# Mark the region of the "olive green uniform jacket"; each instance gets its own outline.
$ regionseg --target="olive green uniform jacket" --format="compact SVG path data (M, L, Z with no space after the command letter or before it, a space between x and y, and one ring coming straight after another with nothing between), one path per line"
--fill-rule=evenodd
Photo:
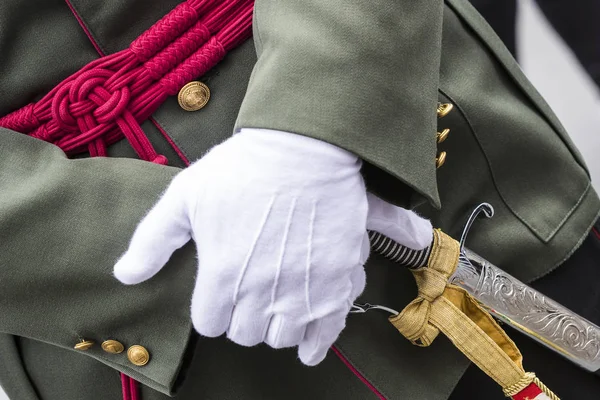
M191 162L244 126L277 129L325 140L355 153L365 160L364 174L369 189L403 207L413 207L455 237L471 208L485 200L496 208L495 218L475 224L468 246L523 280L530 281L559 266L579 245L597 216L600 204L583 161L558 120L481 17L464 0L256 0L253 38L232 52L202 80L213 92L208 105L198 112L184 112L171 97L143 127L156 148L170 159L171 168L137 160L125 140L110 147L110 158L67 159L57 146L0 128L0 381L12 400L120 399L119 371L141 382L143 400L159 400L175 395L179 399L377 399L333 352L317 368L302 367L293 350L275 351L265 347L243 348L223 339L198 338L193 334L188 310L196 265L192 243L177 252L167 267L152 280L134 287L124 287L112 275L112 266L125 249L137 223L184 164L175 149ZM179 1L115 0L5 0L0 3L0 116L38 99L67 76L100 55L119 51L175 6ZM446 399L469 363L442 337L429 348L412 347L380 314L351 315L336 348L342 357L386 399ZM400 309L415 296L415 286L409 273L374 254L366 266L368 278L363 300ZM146 347L152 356L147 366L135 367L124 354L108 354L98 344L108 339ZM435 114L438 102L454 103L454 111L441 119ZM83 353L72 348L83 337L97 344ZM435 132L450 128L448 139L438 145ZM436 170L436 158L442 151L447 153L446 164Z

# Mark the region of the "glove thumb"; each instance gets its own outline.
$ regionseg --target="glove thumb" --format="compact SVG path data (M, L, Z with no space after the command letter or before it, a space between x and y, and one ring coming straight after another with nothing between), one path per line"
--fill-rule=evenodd
M370 193L367 192L368 206L367 229L381 233L400 244L415 250L420 250L431 244L433 236L433 230L430 221L421 217L414 212L391 204Z

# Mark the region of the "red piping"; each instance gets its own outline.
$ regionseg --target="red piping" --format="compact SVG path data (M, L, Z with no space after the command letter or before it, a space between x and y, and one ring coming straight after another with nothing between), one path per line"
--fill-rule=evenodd
M335 346L332 346L331 349L353 374L357 377L381 400L386 400L386 398L366 379L350 362Z
M129 383L129 377L122 373L120 375L121 379L122 391L123 400L131 400L130 386Z
M186 166L190 166L190 162L181 149L177 146L173 140L157 121L153 118L149 118L149 119L159 131L174 150Z
M100 56L105 56L104 52L102 50L99 46L95 39L93 37L85 24L76 11L74 7L71 3L70 0L65 0L69 8L75 17L77 21Z
M134 379L130 377L129 379L130 391L131 396L131 400L140 400L139 392L137 383Z
M592 229L592 230L596 237L600 240L600 233L595 227L593 228Z
M121 378L122 390L123 400L140 400L139 392L138 388L137 383L134 379L122 373L120 374Z

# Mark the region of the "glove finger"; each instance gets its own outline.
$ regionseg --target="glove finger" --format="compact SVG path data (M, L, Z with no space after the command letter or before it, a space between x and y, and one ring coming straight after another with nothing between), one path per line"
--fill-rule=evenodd
M369 209L367 221L367 229L382 233L397 242L403 245L416 250L420 250L430 245L433 237L433 231L430 221L421 217L414 212L388 203L368 192L367 197L369 205Z
M191 314L193 326L199 334L209 337L216 337L221 335L226 332L229 327L234 306L233 296L236 277L234 266L220 265L218 269L211 268L206 265L202 265L202 258L200 258L200 265L195 287L192 297Z
M365 288L366 284L366 273L363 265L359 265L355 267L351 274L350 279L352 285L352 289L350 295L350 300L353 302L358 298Z
M358 298L363 291L366 285L366 274L364 266L366 263L370 254L370 242L369 237L367 233L365 233L362 244L361 252L360 257L360 264L355 267L350 275L350 279L352 287L350 295L350 300L353 302Z
M300 344L305 336L306 328L306 324L298 322L293 318L282 315L274 315L271 319L264 341L271 347L277 349L296 346Z
M151 278L167 263L173 252L187 243L190 239L190 223L183 197L186 191L185 183L180 173L174 180L156 204L142 220L137 227L133 235L127 250L114 266L114 276L124 284L136 284Z
M367 261L370 255L370 250L371 250L369 237L367 232L366 234L366 231L363 239L360 256L359 262L363 267Z
M237 281L238 289L234 300L236 304L227 335L233 341L244 346L252 346L264 341L271 317L277 310L279 298L282 292L294 295L297 291L297 287L289 289L283 284L290 271L286 270L283 260L286 253L286 244L288 244L289 232L295 207L295 201L277 201L277 198L273 198L263 204L268 208L254 210L257 215L263 214L262 222L259 235L253 232L255 239L252 245L246 246L236 246L237 250L244 249L238 257L245 266L240 268L240 276ZM251 223L244 226L252 226Z
M348 311L348 308L339 311L326 316L318 320L312 321L307 327L304 339L300 344L298 348L298 354L300 359L305 365L312 366L316 365L325 359L328 350L334 343L345 326L345 322Z
M264 309L258 309L252 302L245 301L236 305L233 311L229 328L227 332L227 337L234 342L240 345L249 347L257 345L263 341L267 331L271 315L266 313Z

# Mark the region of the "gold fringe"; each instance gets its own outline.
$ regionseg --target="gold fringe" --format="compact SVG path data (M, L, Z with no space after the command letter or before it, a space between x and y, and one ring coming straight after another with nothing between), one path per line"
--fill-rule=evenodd
M536 377L535 377L533 381L551 400L560 400L560 398L555 394L544 384Z

